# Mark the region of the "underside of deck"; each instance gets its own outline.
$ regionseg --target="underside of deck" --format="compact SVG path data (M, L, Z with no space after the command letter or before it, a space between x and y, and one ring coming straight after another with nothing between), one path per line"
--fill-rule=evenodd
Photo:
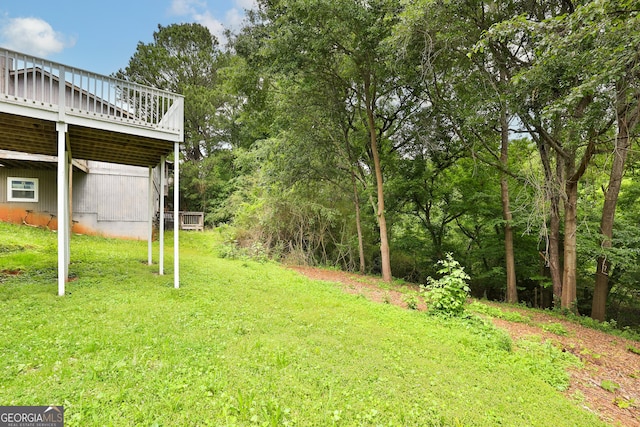
M79 125L68 124L68 148L74 158L140 166L154 166L158 164L161 157L173 151L173 143L166 140L135 135L134 134ZM0 148L13 151L57 156L57 133L55 121L39 118L0 112ZM126 130L126 126L122 126L122 130Z

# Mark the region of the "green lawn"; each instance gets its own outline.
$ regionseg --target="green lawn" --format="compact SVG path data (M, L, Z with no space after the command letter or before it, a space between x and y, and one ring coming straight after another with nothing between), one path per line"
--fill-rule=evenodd
M567 379L564 368L575 361L551 347L530 342L525 351L513 351L506 335L476 320L443 320L343 293L337 284L311 281L275 264L217 257L219 242L216 232L181 234L181 290L173 289L171 238L167 238L166 276L157 276L157 266L146 266L146 242L123 241L83 236L73 236L71 273L79 278L68 284L66 297L56 297L56 235L43 230L0 223L0 271L20 269L22 274L0 274L0 405L64 405L66 426L456 426L602 426L599 420L562 395Z

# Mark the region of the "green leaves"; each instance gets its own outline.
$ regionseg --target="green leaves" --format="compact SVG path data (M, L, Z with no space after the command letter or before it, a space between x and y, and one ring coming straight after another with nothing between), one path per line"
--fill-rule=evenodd
M438 262L441 267L437 272L443 276L436 280L429 278L429 284L421 287L425 296L429 311L446 316L459 316L463 314L464 310L464 306L471 290L467 282L471 278L453 257L451 253L447 253L445 259Z

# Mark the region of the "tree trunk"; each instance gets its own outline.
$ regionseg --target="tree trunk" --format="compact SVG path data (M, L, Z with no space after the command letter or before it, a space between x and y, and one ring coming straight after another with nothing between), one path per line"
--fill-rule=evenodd
M566 184L566 195L564 212L565 212L564 264L562 286L561 308L577 313L576 298L577 300L577 280L576 276L577 266L577 207L578 183L574 180L568 180ZM567 176L573 175L573 159L567 162Z
M354 193L354 199L356 219L356 226L358 239L359 259L359 269L360 273L365 273L365 262L364 249L362 228L361 221L361 214L360 203L357 185L356 179L353 173L351 175Z
M562 298L562 271L560 246L561 248L560 229L561 220L560 213L560 199L559 190L563 181L563 175L564 165L558 153L556 153L556 169L554 173L551 166L550 151L548 146L543 140L537 140L538 147L545 174L545 198L549 201L550 207L550 211L547 252L545 257L547 261L552 282L553 294L553 303L554 307L560 307Z
M373 153L374 166L377 186L377 217L380 234L380 246L382 269L382 276L384 281L391 282L392 278L390 263L390 253L389 249L387 228L385 214L383 180L377 144L377 137L375 128L372 128L370 132L371 136L371 149Z
M557 192L550 195L550 221L549 240L548 257L549 269L552 282L553 292L553 304L555 308L561 306L563 284L562 281L562 271L560 247L561 247L560 228L561 221L560 214L560 201Z
M554 307L561 307L563 283L562 280L563 273L563 269L561 261L562 257L560 249L563 244L560 234L561 217L560 210L560 200L559 189L562 182L564 182L563 165L560 157L556 152L556 171L555 178L548 184L551 185L550 192L550 223L549 246L549 266L553 289L553 300Z
M367 77L364 85L367 122L369 128L370 140L370 146L372 153L377 190L377 217L380 234L380 244L382 275L384 281L391 282L392 278L390 263L390 254L388 241L388 237L385 213L383 178L378 148L377 135L374 116L374 102L371 94L370 79Z
M576 151L567 153L563 156L565 160L565 177L566 181L565 190L566 194L564 211L565 215L564 260L562 296L561 305L563 309L568 309L577 314L577 216L578 184L580 179L586 171L591 159L595 152L595 139L591 139L588 144L582 157L578 168L576 170Z
M604 251L611 248L615 213L627 156L630 146L629 131L635 124L634 119L628 117L625 107L619 112L617 128L618 133L616 138L609 183L606 191L601 220L600 231L603 239L601 245ZM612 265L604 253L597 258L597 265L591 317L597 320L604 321L606 316L606 303L609 290L609 272ZM619 89L618 102L625 102L626 91Z
M506 267L507 284L506 301L509 303L517 303L518 299L516 281L516 277L514 253L512 222L512 214L510 210L510 205L507 175L503 172L500 180L501 188L501 195L504 224L505 261ZM508 120L504 108L501 112L501 155L500 160L504 168L508 168Z

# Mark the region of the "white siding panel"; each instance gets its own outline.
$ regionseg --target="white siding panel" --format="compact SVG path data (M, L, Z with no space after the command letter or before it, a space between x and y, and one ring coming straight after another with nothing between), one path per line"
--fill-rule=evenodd
M99 194L98 199L98 221L146 221L147 217L147 209L146 196L148 184L148 180L143 177L122 176L112 175L94 175L96 182L96 186L95 191Z
M74 170L73 175L73 197L72 201L73 205L73 211L74 215L78 213L96 213L98 208L98 198L99 196L96 191L95 176Z

